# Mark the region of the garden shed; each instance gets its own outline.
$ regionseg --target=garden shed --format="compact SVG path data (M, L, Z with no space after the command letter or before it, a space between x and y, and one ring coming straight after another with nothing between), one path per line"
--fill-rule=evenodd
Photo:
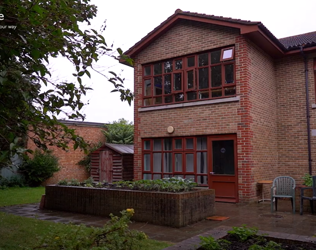
M111 183L114 181L127 180L133 180L133 165L134 145L126 144L120 144L106 143L95 151L91 153L91 169L90 174L94 181L101 182L105 181Z

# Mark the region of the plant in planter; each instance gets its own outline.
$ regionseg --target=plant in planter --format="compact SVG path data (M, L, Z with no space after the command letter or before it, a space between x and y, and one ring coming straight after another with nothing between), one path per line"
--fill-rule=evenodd
M312 186L313 182L312 177L310 174L305 174L303 177L304 182L303 185L310 186Z

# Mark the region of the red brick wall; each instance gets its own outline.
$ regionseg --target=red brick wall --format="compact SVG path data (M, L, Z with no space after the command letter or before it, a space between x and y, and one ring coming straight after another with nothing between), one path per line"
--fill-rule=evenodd
M142 164L141 151L141 139L148 137L164 137L168 136L166 129L169 125L175 127L175 131L171 136L183 136L223 134L233 133L237 134L238 154L239 195L240 201L248 201L255 198L254 172L252 173L254 165L252 150L253 133L250 131L252 120L250 113L251 103L249 92L251 89L251 76L249 72L251 61L248 55L249 45L245 39L239 35L238 30L211 25L187 21L182 21L155 41L135 57L135 104L134 108L135 140L134 171L134 179L141 179ZM240 96L240 102L226 103L173 109L144 112L139 112L142 102L142 64L188 54L235 44L236 62L237 95Z
M49 147L49 149L53 150L53 154L58 157L61 170L53 175L54 176L49 179L44 183L45 185L54 184L63 179L76 179L82 181L89 178L89 174L84 167L76 164L85 156L84 152L79 149L75 150L74 151L71 143L67 152L59 148L55 147ZM75 124L67 124L69 128L75 129L75 131L87 141L95 143L101 142L105 143L105 138L101 131L103 129L101 124L93 124L82 122L78 122ZM28 148L33 150L37 149L33 142L29 140L27 144Z
M302 176L306 173L308 173L308 154L307 133L305 87L305 76L304 61L301 55L289 56L279 60L276 63L276 67L278 102L278 141L279 165L278 174L282 175L286 174L291 176L296 180L298 184L302 184ZM311 123L311 129L316 129L316 109L311 109L311 105L315 102L315 84L313 68L313 58L309 58L308 63L309 75L308 73L309 85L309 92ZM316 138L312 136L312 156L314 168L315 170L316 150ZM315 171L312 173L315 175Z

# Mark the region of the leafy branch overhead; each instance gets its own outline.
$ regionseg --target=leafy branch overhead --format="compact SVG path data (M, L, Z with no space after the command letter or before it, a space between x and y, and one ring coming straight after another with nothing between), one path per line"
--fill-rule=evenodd
M90 24L91 19L97 15L97 7L89 3L89 0L54 0L48 1L40 0L36 1L4 0L0 2L0 13L4 15L4 20L0 21L0 25L8 27L1 30L0 43L0 165L10 158L11 153L22 153L27 133L39 148L46 149L48 145L55 145L67 150L69 142L73 142L74 148L87 148L87 143L72 130L57 120L58 115L63 114L69 119L85 119L81 109L85 105L82 98L90 89L84 83L83 77L91 77L90 72L94 63L98 61L102 55L109 55L113 48L107 45L105 39L101 34L105 26L99 32L93 29L84 30L79 27L80 23ZM54 76L48 66L51 58L64 57L74 66L74 71L71 77L75 77L75 82L65 81L59 82L51 80ZM123 79L111 71L105 76L114 86L114 91L119 91L121 95L121 100L127 101L130 105L134 94L129 90L124 88ZM119 58L123 58L127 62L132 63L131 59L127 57L118 48Z

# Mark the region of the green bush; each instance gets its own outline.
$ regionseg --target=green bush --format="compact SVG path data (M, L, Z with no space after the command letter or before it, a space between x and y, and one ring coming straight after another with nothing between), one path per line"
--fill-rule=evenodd
M8 187L24 187L26 186L25 179L24 180L23 176L14 176L10 178L4 178L0 176L0 189L4 189Z
M231 243L229 241L222 239L216 240L211 236L206 237L200 236L201 243L201 247L206 250L223 250L228 248Z
M54 173L60 170L58 162L58 158L55 156L50 152L42 152L38 150L36 150L32 159L28 157L21 167L20 167L19 171L24 175L26 182L29 185L33 187L38 186L44 181L53 176Z
M258 229L254 227L253 228L249 228L245 225L242 225L242 227L232 227L233 229L229 231L228 230L228 234L233 235L235 235L239 240L243 242L247 240L252 237L255 237L257 235Z
M304 183L303 184L307 186L312 186L313 183L312 176L308 174L305 174L303 177Z
M72 229L63 234L59 234L57 235L53 233L42 240L39 247L35 248L48 250L63 249L72 250L83 249L81 250L89 249L128 250L136 250L140 249L140 245L143 240L147 239L147 235L145 233L138 231L129 229L128 225L134 212L134 209L127 209L121 212L122 216L118 217L111 214L111 220L105 224L103 228L93 227L88 228L88 227L82 225L70 228Z

